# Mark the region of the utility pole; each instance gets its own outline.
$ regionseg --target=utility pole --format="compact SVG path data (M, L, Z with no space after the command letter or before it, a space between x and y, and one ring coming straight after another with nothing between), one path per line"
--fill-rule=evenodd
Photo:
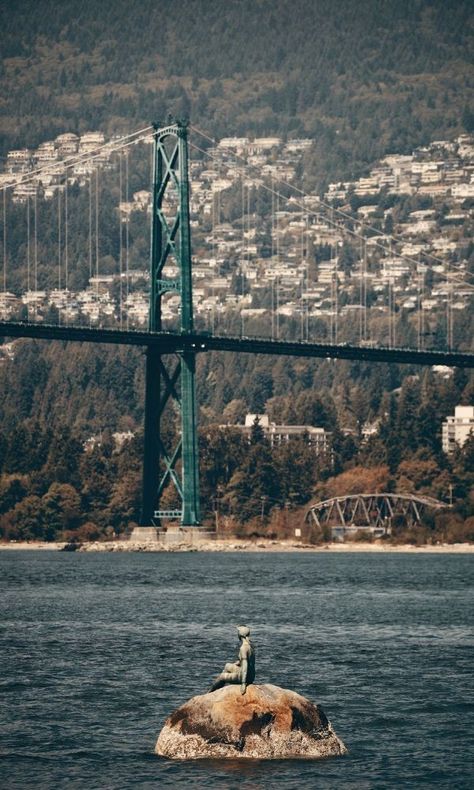
M198 450L197 441L197 410L195 390L195 351L183 350L173 355L161 353L159 349L148 346L146 355L145 423L141 526L159 525L162 518L180 519L182 526L197 526L200 522ZM165 293L172 292L179 294L181 306L180 325L181 334L185 335L193 332L193 318L188 166L188 133L187 122L170 120L167 126L154 125L154 146L151 231L149 332L162 331L162 298ZM167 448L162 440L161 423L166 407L171 399L179 409L181 420L181 435L175 447ZM160 498L169 484L173 487L181 504L180 508L165 510L160 508ZM178 268L179 276L166 279L166 265L170 263ZM177 463L181 461L181 475Z

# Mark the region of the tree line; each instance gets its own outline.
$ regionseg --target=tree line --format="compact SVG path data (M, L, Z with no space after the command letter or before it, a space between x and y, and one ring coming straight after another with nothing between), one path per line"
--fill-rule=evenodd
M258 358L257 362L241 355L208 354L198 359L197 383L200 403L200 455L202 504L205 523L213 523L217 511L238 534L280 534L289 513L300 521L308 503L332 496L377 490L427 494L454 505L447 518L425 524L424 540L442 530L454 539L473 538L470 531L474 512L474 439L449 458L441 450L441 423L458 403L473 403L474 377L459 369L448 375L409 366L340 361ZM91 538L127 533L139 519L143 430L144 359L139 350L20 340L13 344L13 357L2 360L0 384L0 419L4 428L0 440L0 530L4 538L19 539ZM247 412L264 413L276 424L314 425L330 433L330 451L317 454L304 435L272 448L257 421L248 439L239 428ZM179 424L177 412L170 408L163 419L163 441L168 450L178 440ZM173 488L164 491L163 506L177 505Z

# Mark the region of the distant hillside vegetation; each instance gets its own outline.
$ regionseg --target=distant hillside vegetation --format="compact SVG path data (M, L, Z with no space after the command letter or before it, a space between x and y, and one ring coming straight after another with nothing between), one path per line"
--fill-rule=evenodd
M18 0L0 7L3 53L0 71L0 125L2 153L15 146L33 145L62 131L100 128L109 133L129 130L171 112L191 116L195 124L216 137L237 133L262 134L272 132L315 137L309 178L321 186L331 178L356 175L386 151L404 151L435 138L474 130L473 29L472 3L467 0L315 0L143 0L135 4L128 1L56 0Z

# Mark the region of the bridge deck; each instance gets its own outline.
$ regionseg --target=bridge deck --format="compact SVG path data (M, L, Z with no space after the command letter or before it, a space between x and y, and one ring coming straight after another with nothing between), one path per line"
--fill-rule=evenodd
M356 360L375 362L407 363L421 365L444 365L453 367L474 368L474 354L465 352L406 349L407 348L365 347L345 345L337 345L243 337L230 337L195 333L161 332L152 332L140 330L127 330L64 326L0 321L0 337L16 338L20 337L55 340L159 347L163 354L183 351L204 352L213 350L245 353Z

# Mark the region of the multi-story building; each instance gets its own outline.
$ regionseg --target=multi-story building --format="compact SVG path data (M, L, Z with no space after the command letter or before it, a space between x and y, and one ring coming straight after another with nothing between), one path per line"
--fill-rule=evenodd
M455 414L447 417L446 421L442 425L442 448L445 453L450 454L458 447L462 447L470 435L474 435L474 406L467 406L459 405L455 407Z
M2 320L6 320L12 316L18 309L21 303L18 297L7 291L3 291L5 292L0 293L0 317Z
M79 146L79 150L82 152L87 152L92 151L103 145L105 142L105 138L103 133L99 131L94 131L85 133L80 137Z
M59 156L65 156L77 153L79 142L79 138L76 134L72 133L63 133L65 134L58 135L55 140L58 150Z
M231 426L242 431L250 439L251 433L254 426L258 424L261 428L265 437L270 443L272 447L289 442L293 438L306 438L308 443L314 450L316 454L323 454L331 451L330 442L331 434L323 428L306 425L278 425L270 421L268 414L246 414L244 425Z

